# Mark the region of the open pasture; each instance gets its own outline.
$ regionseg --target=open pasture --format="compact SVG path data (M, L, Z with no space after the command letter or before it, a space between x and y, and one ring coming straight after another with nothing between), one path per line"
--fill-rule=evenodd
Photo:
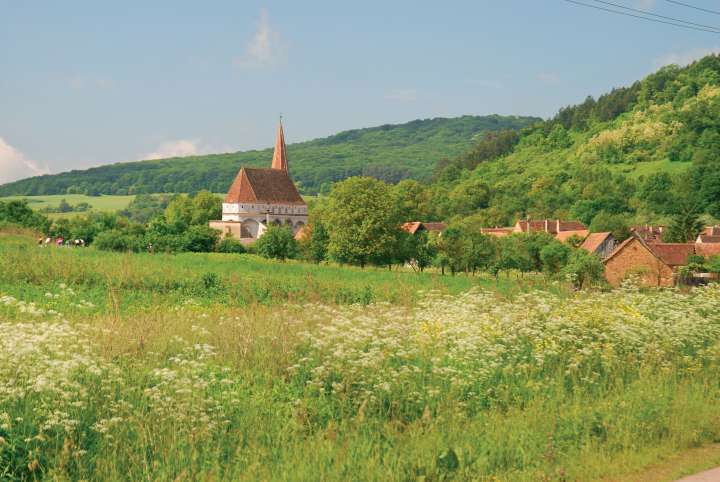
M29 206L36 210L42 210L47 207L54 208L58 207L61 201L65 199L70 205L74 206L80 203L88 203L92 208L87 212L113 212L121 210L125 208L131 203L135 196L131 195L122 196L116 195L89 196L77 194L68 194L66 195L21 196L14 196L0 197L0 202L16 200L27 200ZM70 212L66 213L49 213L49 217L56 219L64 217L72 217L88 213L86 212Z
M542 280L491 279L271 262L245 255L189 254L171 256L111 254L88 249L40 248L18 236L0 237L0 478L68 480L486 480L639 480L630 475L688 448L706 445L719 440L720 287L687 291L639 291L631 287L612 292L573 293ZM666 477L682 475L681 464Z

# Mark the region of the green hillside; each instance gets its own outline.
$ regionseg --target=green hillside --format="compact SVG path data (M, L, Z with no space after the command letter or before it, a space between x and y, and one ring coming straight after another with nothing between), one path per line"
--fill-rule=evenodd
M328 188L332 182L356 175L366 175L393 182L406 178L429 180L436 163L443 158L454 158L471 147L488 131L523 128L539 119L528 117L505 117L493 115L484 117L472 116L418 120L399 125L385 125L378 127L346 131L326 138L288 145L291 173L305 194L313 194ZM35 177L0 186L0 196L20 195L79 194L110 194L119 195L167 192L190 192L206 189L216 192L225 192L241 166L269 166L272 155L271 149L232 153L114 164L85 170Z
M669 66L628 87L616 89L596 100L589 98L582 104L562 109L555 117L517 132L492 133L461 157L440 164L429 197L436 208L425 215L443 218L474 214L485 224L507 224L520 217L574 217L589 223L600 213L626 216L637 222L662 220L681 211L720 217L720 56L709 56L687 67Z

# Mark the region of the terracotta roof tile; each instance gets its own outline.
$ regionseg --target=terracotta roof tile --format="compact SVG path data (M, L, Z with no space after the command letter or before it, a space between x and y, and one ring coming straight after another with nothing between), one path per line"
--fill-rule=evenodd
M700 234L699 239L700 243L720 243L720 235L714 235Z
M695 245L692 243L648 243L648 246L655 255L662 261L669 266L683 266L688 264L688 257L695 253Z
M611 234L610 232L601 232L597 233L593 233L589 234L583 243L580 247L581 248L591 253L595 253L598 249L606 240Z
M235 179L225 199L225 203L251 203L284 204L302 205L306 204L295 187L288 173L284 170L261 168L242 168Z
M695 250L696 254L700 255L705 257L716 256L720 255L720 243L699 243L695 245Z
M427 231L434 232L441 232L445 230L446 228L446 224L442 222L427 222L422 224L424 225L424 226Z
M587 228L584 224L578 221L569 221L545 219L543 220L521 220L516 223L516 227L522 232L538 232L542 231L554 234L565 231L577 231L586 230Z
M702 234L710 236L720 236L720 226L714 225L716 226L710 226L705 228Z
M578 221L559 221L559 232L568 231L582 231L587 230L587 227L582 223Z
M574 236L578 237L583 240L589 235L589 231L585 229L581 230L570 230L558 232L555 236L556 239L562 242L566 242L569 239Z
M415 234L422 226L423 228L423 223L419 222L405 222L401 227L401 229L411 234Z

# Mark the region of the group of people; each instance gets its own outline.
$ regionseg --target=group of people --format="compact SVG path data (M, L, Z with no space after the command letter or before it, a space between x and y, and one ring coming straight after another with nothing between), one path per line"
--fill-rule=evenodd
M65 239L61 236L59 236L54 239L52 237L38 238L38 246L45 247L54 245L58 247L85 247L85 241L82 239Z

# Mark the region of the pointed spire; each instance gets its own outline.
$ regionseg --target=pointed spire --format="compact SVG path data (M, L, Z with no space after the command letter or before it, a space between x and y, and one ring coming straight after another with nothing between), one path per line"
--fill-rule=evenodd
M272 161L272 168L288 172L288 162L282 122L282 116L281 118L278 127L274 153Z

